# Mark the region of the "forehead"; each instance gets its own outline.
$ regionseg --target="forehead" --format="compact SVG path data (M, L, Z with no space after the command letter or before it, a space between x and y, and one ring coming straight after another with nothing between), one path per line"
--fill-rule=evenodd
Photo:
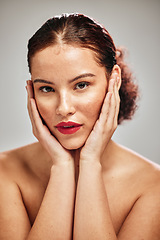
M95 71L101 68L99 64L97 62L95 57L95 53L92 50L85 48L74 46L63 44L64 45L57 44L59 45L50 46L42 50L37 52L32 58L31 64L32 74L46 72L54 72L56 75L59 71L64 72L69 75L72 71L72 73L77 74L81 71L90 71L94 70Z
M95 53L91 50L90 49L81 47L64 44L58 44L56 45L50 46L46 48L35 53L35 54L32 58L32 64L33 66L36 61L36 64L42 64L46 63L57 62L58 59L58 61L63 63L64 61L75 62L80 61L81 59L93 62L97 63L95 57Z

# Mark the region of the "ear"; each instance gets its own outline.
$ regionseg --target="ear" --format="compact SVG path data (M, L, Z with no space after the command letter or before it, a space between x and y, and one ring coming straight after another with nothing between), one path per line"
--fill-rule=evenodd
M115 80L117 83L118 91L120 89L121 83L121 71L120 67L116 64L116 66L115 64L112 70L112 72L110 78L111 79L115 79Z

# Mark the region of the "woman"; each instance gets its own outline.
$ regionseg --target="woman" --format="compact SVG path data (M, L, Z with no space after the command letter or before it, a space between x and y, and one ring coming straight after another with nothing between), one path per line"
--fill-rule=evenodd
M111 139L118 123L131 118L136 108L136 101L138 94L138 87L134 84L132 75L123 61L123 54L120 49L116 49L109 33L97 22L81 14L71 14L52 18L47 21L33 36L29 41L28 48L28 62L32 80L27 81L28 103L28 109L34 133L39 142L1 154L0 169L0 239L6 240L61 239L87 240L143 239L148 240L152 239L156 240L160 239L160 171L158 166L135 153L115 143Z

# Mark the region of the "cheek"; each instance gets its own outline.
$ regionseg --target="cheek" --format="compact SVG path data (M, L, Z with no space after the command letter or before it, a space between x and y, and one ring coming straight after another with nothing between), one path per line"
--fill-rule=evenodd
M46 99L37 98L39 99L36 99L37 107L41 116L47 124L48 124L50 120L54 117L55 109L54 104L53 106L53 101L50 101Z
M105 93L104 91L104 93L102 92L103 93L92 95L93 96L88 96L87 99L84 104L82 104L83 109L82 111L86 113L87 118L91 120L91 122L95 122L99 116L99 115L103 101L104 101Z

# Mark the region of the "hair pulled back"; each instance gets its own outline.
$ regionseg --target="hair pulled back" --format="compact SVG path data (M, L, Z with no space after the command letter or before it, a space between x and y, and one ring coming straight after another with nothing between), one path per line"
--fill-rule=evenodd
M120 124L123 120L127 119L131 119L137 107L136 102L138 95L138 88L134 81L132 73L127 65L124 61L124 50L120 48L116 48L112 39L110 35L106 29L97 22L91 18L82 14L64 14L62 15L53 17L44 23L40 29L32 36L28 43L28 63L30 74L32 70L31 67L32 56L33 57L35 53L49 46L58 44L60 43L78 46L85 48L91 49L95 54L96 59L98 63L106 68L106 75L109 77L112 71L114 65L117 64L120 66L121 70L122 83L119 91L120 99L120 108L118 118L118 124Z

